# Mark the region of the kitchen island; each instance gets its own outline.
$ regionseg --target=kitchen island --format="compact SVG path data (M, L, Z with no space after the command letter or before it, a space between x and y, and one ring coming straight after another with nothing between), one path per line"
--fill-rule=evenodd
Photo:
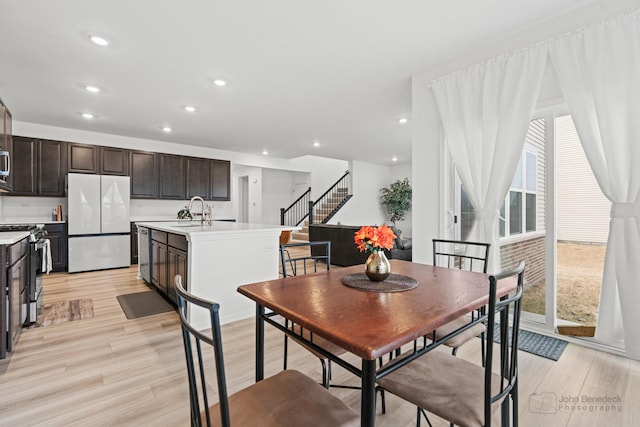
M173 221L171 222L138 222L140 255L139 271L142 278L175 301L175 291L173 285L174 274L180 274L187 289L193 294L220 304L220 319L223 324L250 317L255 315L255 305L248 299L236 292L238 285L275 279L279 276L278 257L279 237L282 230L296 230L300 227L294 227L221 221L212 221L210 225L201 225L200 221ZM191 319L197 327L208 327L209 320L206 312L191 312ZM143 248L148 250L145 256Z

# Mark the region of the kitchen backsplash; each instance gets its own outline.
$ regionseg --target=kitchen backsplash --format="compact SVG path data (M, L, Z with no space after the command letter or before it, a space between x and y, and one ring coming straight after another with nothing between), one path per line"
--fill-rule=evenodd
M52 211L59 203L62 207L62 220L66 221L67 212L67 198L35 197L24 197L2 196L0 200L0 222L7 220L12 220L23 218L47 220L51 219ZM153 218L165 217L170 218L176 218L178 211L188 205L189 201L152 200L134 199L130 201L130 216L136 218L148 217ZM214 218L236 218L231 202L218 202L206 201L212 208ZM195 209L199 209L201 204L197 203Z
M24 197L2 196L0 199L0 221L5 219L28 218L35 218L45 220L50 220L52 216L52 211L58 205L62 205L62 220L66 220L67 212L67 198L37 197Z
M178 211L188 205L189 201L152 200L136 199L132 199L130 207L130 213L131 217L139 218L147 216L152 217L156 217L167 216L171 218L177 218ZM206 201L205 203L212 207L214 218L234 218L237 216L233 211L232 202L220 202ZM196 202L194 209L200 209L200 203Z

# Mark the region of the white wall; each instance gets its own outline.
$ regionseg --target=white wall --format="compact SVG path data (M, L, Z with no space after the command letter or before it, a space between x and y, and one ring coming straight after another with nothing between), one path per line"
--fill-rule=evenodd
M312 199L316 200L336 182L349 168L349 163L346 161L314 156L303 156L292 160L292 162L299 171L309 171L311 180L310 185L312 189L311 194Z
M339 223L347 225L377 225L385 223L387 216L378 200L379 189L389 185L390 181L390 168L387 166L354 161L350 165L352 184L353 196L347 203L328 223L335 224Z
M280 225L280 209L288 207L292 201L294 186L294 173L287 171L268 169L263 169L262 174L262 223Z
M262 223L262 179L263 169L258 167L239 165L232 165L231 175L232 185L232 193L231 201L236 217L239 217L240 206L239 187L238 183L241 177L248 177L248 222L253 223Z
M50 126L25 122L13 121L13 134L30 137L65 141L116 147L138 150L144 150L172 154L228 160L235 163L261 167L280 169L295 169L295 165L292 160L247 154L210 148L131 137Z
M442 164L441 125L433 94L428 85L430 81L450 73L501 55L545 41L594 22L600 21L638 6L638 0L610 0L593 2L585 6L541 23L534 23L516 34L505 34L504 38L484 47L467 53L428 69L415 73L412 77L412 152L413 218L420 219L413 222L413 261L431 263L431 238L442 235L446 205L443 194L442 170L447 167ZM541 102L557 99L561 96L553 73L548 71L540 97Z
M407 178L411 184L412 178L412 168L410 163L405 163L403 164L393 165L390 169L390 183ZM405 220L396 223L398 229L402 231L404 237L412 237L412 208L407 214ZM389 184L385 185L388 186Z
M311 185L311 174L303 172L293 172L293 190L291 198L291 204L306 192Z
M440 137L440 122L438 113L432 93L427 87L428 77L414 76L412 90L412 171L411 179L413 200L412 205L412 260L416 262L431 264L432 260L432 252L431 239L439 235L439 216L441 212L440 205L442 201L440 196L442 163Z
M261 169L289 171L295 179L295 183L307 183L303 191L310 186L318 196L328 189L348 168L348 161L332 159L309 155L293 159L285 159L260 156L202 147L72 129L24 122L13 121L13 134L31 137L150 151L198 157L222 159L231 161L232 174L231 189L232 198L230 202L208 202L213 208L214 218L238 218L237 191L237 176L233 176L234 165L251 166L250 195L250 216L253 221L260 222L263 217L263 209L269 212L267 220L272 221L270 207L263 205L262 196L254 190L263 186ZM49 198L27 197L28 198L0 197L0 219L38 215L39 218L44 212L47 216L51 213L44 208L49 205L66 204L66 199L54 201ZM189 201L133 199L131 206L131 216L135 218L175 216ZM287 203L277 207L277 211L291 203L291 190L289 186L283 193L288 193Z

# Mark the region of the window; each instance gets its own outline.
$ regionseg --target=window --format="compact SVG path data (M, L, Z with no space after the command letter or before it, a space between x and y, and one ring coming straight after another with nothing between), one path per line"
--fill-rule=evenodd
M536 215L537 185L537 155L525 148L519 161L505 205L509 207L508 212L504 206L501 210L500 225L499 229L501 237L511 236L536 231L537 220Z
M500 237L506 237L524 235L544 229L543 218L539 218L544 210L543 195L540 191L539 184L544 177L544 159L539 157L539 153L544 154L545 123L544 119L531 120L524 148L520 157L510 188L500 209L500 215L498 223ZM475 219L474 210L463 187L459 184L460 191L458 200L460 236L461 240L467 240Z

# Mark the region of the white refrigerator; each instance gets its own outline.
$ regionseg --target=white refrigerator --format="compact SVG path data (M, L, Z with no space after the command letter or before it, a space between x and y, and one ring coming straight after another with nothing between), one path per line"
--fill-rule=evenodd
M77 272L130 266L130 186L129 177L69 173L67 184L68 206L68 272Z

